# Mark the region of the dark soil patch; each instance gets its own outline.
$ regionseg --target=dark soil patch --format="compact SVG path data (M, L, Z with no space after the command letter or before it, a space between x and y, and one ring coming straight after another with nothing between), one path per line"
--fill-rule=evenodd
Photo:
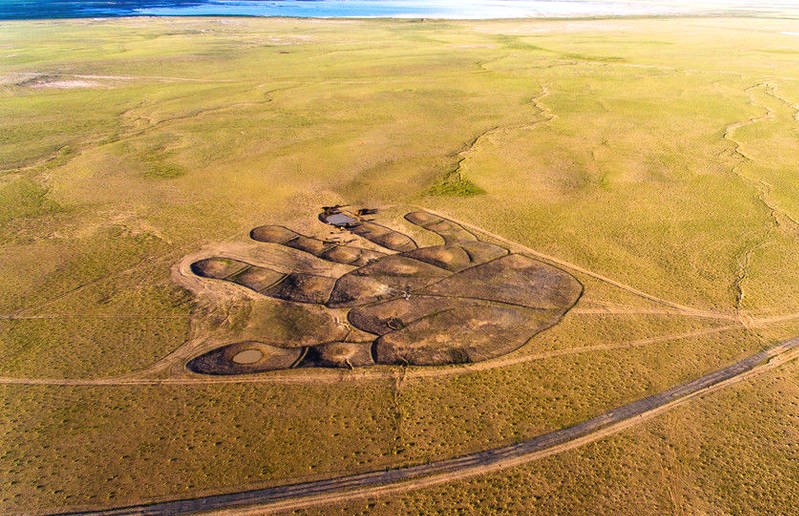
M211 351L191 360L186 366L195 373L219 375L248 374L294 367L302 358L305 352L305 348L283 348L253 341L248 341L224 346Z
M285 246L339 264L349 264L356 267L338 278L298 272L284 273L272 269L226 258L211 258L197 261L190 267L197 276L239 284L270 298L327 309L344 309L351 328L329 316L321 326L295 314L278 323L284 333L287 328L309 336L302 348L295 347L298 339L285 338L286 343L274 342L263 334L264 342L227 345L209 352L189 362L190 370L212 374L231 374L295 367L356 367L375 364L439 365L480 361L501 356L521 347L536 334L556 324L581 296L583 287L573 276L554 266L482 240L457 223L427 212L408 213L405 219L440 236L445 244L421 248L408 236L337 207L329 207L320 216L321 221L343 228L385 248L385 253L308 237L281 226L262 226L251 230L253 240ZM280 263L274 269L289 270L295 263ZM269 333L268 325L261 331Z

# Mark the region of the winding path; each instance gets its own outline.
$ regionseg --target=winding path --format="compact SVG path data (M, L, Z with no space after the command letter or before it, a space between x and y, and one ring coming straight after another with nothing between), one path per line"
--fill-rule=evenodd
M515 466L561 452L604 438L657 415L688 400L732 384L751 376L774 368L799 357L799 336L755 354L726 367L659 393L611 410L578 424L541 435L519 443L424 464L338 477L322 480L225 494L131 506L100 511L71 513L67 514L127 515L132 514L183 514L224 509L227 514L263 514L268 512L283 511L324 503L332 503L393 493L404 490L415 489Z

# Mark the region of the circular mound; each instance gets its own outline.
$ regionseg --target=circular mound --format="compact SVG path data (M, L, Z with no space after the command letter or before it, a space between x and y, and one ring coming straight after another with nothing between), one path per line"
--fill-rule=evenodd
M323 253L323 258L347 264L354 262L360 258L362 253L360 249L344 246L336 246Z
M213 257L197 261L191 264L190 268L195 275L207 278L218 279L223 279L245 268L246 264L237 260L223 258Z
M283 243L297 237L299 235L291 230L282 226L272 225L258 226L250 231L250 236L253 240L270 243Z
M191 360L187 364L187 368L193 372L202 374L221 375L247 374L295 367L302 360L307 348L283 348L254 341L245 341L220 347L212 350Z
M374 364L371 354L371 343L362 343L334 342L314 347L313 352L309 358L310 365L326 367L357 367Z
M423 226L441 220L441 217L434 215L430 213L421 211L412 212L405 215L405 219L415 224Z

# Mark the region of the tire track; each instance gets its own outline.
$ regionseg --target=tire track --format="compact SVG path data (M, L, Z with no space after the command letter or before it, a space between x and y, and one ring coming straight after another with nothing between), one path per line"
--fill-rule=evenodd
M338 477L330 479L224 494L86 512L64 513L75 515L183 514L224 510L228 514L249 515L291 510L311 506L386 495L429 486L517 466L587 444L612 435L656 416L692 399L723 388L760 373L770 370L799 357L799 336L745 358L731 365L661 392L613 409L581 423L547 433L519 443L424 464Z
M390 380L397 375L391 370L362 370L294 370L297 374L260 374L233 376L203 376L185 371L183 354L174 353L149 369L115 377L79 379L0 377L0 384L17 385L108 386L188 385L233 383L263 383L286 384L320 383L329 384L344 381L369 381ZM534 361L579 354L637 348L666 342L756 328L799 319L799 313L756 320L745 326L737 323L680 333L609 344L602 344L560 349L500 358L476 363L429 368L407 369L404 374L404 379L433 378L468 374L516 365ZM198 339L191 347L194 353L206 344L205 339ZM156 376L170 371L174 374L177 370L177 376L165 377Z
M576 354L627 349L676 340L716 334L748 328L755 328L799 318L799 314L788 314L758 319L750 319L745 326L736 316L695 309L654 296L630 286L566 261L541 253L465 222L460 221L423 207L410 205L410 208L423 209L458 223L477 233L504 243L512 250L525 253L563 267L585 274L649 300L654 301L670 308L657 313L664 315L685 316L729 321L730 324L695 331L624 342L553 350L529 354L516 354L482 362L427 369L414 369L406 371L407 378L431 378L466 374L546 359ZM148 368L114 377L98 378L52 378L0 377L0 384L21 385L110 386L157 385L185 385L231 383L257 383L296 384L312 382L335 383L342 381L364 381L389 379L393 374L391 370L313 371L294 370L289 373L275 373L226 377L222 376L202 376L188 372L184 366L189 354L196 353L210 344L206 338L194 338ZM580 309L573 310L575 315L613 315L635 313L624 308L608 309L601 308L596 310ZM187 269L178 264L173 267L173 277L188 274ZM19 318L27 308L14 314L5 315L4 318ZM238 236L238 232L226 240ZM135 269L137 265L123 272Z

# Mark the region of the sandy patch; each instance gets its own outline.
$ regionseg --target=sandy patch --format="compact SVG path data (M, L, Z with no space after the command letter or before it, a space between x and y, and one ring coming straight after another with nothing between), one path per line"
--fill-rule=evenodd
M25 82L36 78L39 74L29 73L13 73L9 74L0 76L0 86L11 85L18 85Z
M35 89L44 89L48 88L55 89L64 89L87 88L96 88L104 86L100 83L95 81L81 80L53 80L55 81L36 82L28 85L28 87Z
M91 78L87 78L71 75L55 75L39 73L17 73L0 76L0 85L11 85L36 89L64 89L87 88L95 88L104 87L105 84Z

